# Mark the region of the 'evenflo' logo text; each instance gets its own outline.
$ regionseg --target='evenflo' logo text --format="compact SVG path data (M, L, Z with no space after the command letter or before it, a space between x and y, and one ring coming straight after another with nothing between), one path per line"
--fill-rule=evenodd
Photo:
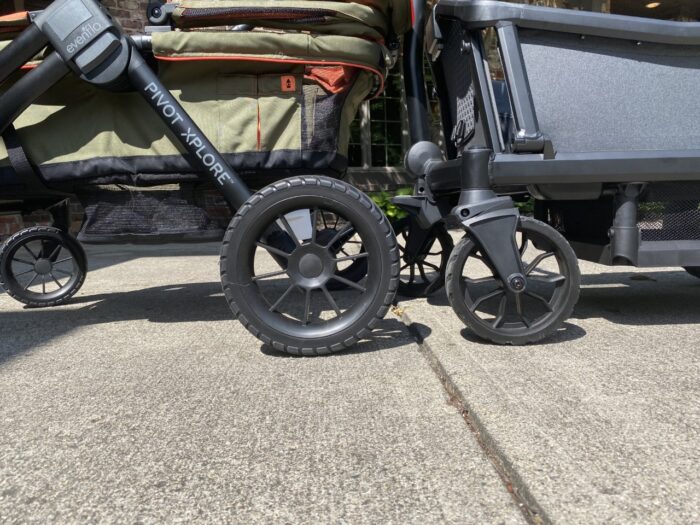
M92 40L92 39L103 27L99 21L84 25L81 29L81 32L75 37L73 41L66 46L68 53L72 54L81 49L84 45Z

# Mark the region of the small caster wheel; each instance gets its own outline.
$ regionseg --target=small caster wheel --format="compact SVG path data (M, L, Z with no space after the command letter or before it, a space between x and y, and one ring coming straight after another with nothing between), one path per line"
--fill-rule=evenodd
M370 334L391 306L398 284L398 251L394 234L387 219L370 199L352 186L326 177L294 177L269 185L251 197L235 214L224 238L221 254L221 274L224 293L234 314L252 334L276 350L299 355L318 355L344 350ZM366 268L357 282L342 275L342 266L365 260ZM353 252L345 245L351 240L357 243ZM331 290L336 282L345 286L344 290ZM327 233L328 228L334 230L332 236Z
M478 245L467 236L457 244L448 263L446 282L449 301L460 319L480 338L499 344L521 345L540 341L555 332L571 314L579 296L580 286L580 273L576 256L569 244L557 231L542 222L521 216L517 235L527 282L523 293L511 293L496 275L490 263Z
M700 267L684 267L685 271L689 274L697 278L700 278Z
M454 246L451 236L442 223L435 225L430 231L427 236L421 253L417 255L409 254L406 248L412 228L417 227L409 217L394 222L392 225L396 234L401 256L400 278L398 294L409 298L425 297L439 290L444 286L447 263Z
M70 235L56 228L40 226L23 229L11 236L0 248L0 284L11 297L31 307L43 307L56 306L66 302L82 287L87 271L86 255L80 243Z

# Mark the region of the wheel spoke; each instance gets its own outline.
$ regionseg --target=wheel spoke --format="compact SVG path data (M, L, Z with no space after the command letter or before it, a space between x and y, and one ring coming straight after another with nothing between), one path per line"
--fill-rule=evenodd
M497 315L493 322L493 328L499 328L502 324L505 319L507 302L507 295L504 294L499 304L499 307Z
M498 279L492 276L490 277L486 277L474 279L464 277L465 281L466 281L470 284L475 285L482 284L490 282L498 283Z
M29 262L22 259L19 259L15 257L11 260L14 262L18 262L23 264L32 266L32 267L36 264L33 262Z
M309 319L311 311L311 295L312 291L311 289L307 289L305 295L304 318L303 324L309 324Z
M548 284L552 284L559 285L559 284L567 281L566 277L562 275L556 275L547 277L535 276L529 276L529 280Z
M400 272L409 267L410 263L407 263L400 268Z
M14 277L17 277L28 274L29 273L35 272L34 268L27 270L20 273L14 274Z
M485 302L489 300L499 296L506 293L504 290L499 289L478 298L469 309L473 313Z
M256 242L256 246L260 247L260 248L264 249L270 253L276 255L286 258L288 258L290 254L285 252L284 251L269 245L265 244L261 242Z
M344 228L337 232L330 242L324 248L330 248L338 241L349 234L354 231L354 227L351 223ZM350 239L348 239L342 243L345 244Z
M555 255L555 252L544 252L546 253L539 254L527 267L525 271L525 275L528 275L536 268L546 259Z
M50 253L49 260L54 260L52 259L57 258L62 248L62 245L60 244L59 243L51 254Z
M46 294L46 281L45 277L46 276L42 277L42 294Z
M296 288L296 284L291 284L289 287L275 303L270 307L269 311L272 312L277 311L277 309L284 300L291 292L292 290Z
M52 269L52 271L58 272L68 276L72 276L72 273L59 268L56 268L55 265Z
M25 291L32 285L39 275L38 272L29 282L24 288Z
M301 246L301 241L297 237L284 215L280 215L278 219L288 236L290 236L296 246Z
M263 274L258 276L254 276L252 279L253 282L256 282L260 280L285 274L288 272L285 270L278 270L280 271L276 271Z
M533 292L527 290L523 293L526 295L541 302L542 302L549 312L553 311L552 307L549 302L543 297Z
M72 258L74 257L69 257L55 262L53 263L54 265L66 262L74 259Z
M339 307L336 302L333 298L326 286L325 285L321 287L321 288L327 300L331 306L334 310L337 316L340 316L342 313Z
M423 264L431 268L436 271L436 272L441 273L441 272L440 268L436 265L427 261L423 261Z
M410 275L409 282L415 282L415 263L410 266Z
M336 280L350 287L358 290L362 292L366 292L366 288L357 283L354 282L343 277L339 276L335 274L330 278Z
M425 283L431 282L430 281L425 272L424 265L419 263L418 266L419 272L421 277Z
M22 246L32 257L35 261L38 260L38 257L30 250L26 244L23 244Z
M58 285L59 289L63 287L59 281L54 275L52 272L49 272L49 274L55 283Z
M311 223L312 221L312 233L311 242L314 243L316 242L317 230L316 228L318 216L318 207L313 208Z
M515 294L516 309L517 313L522 322L526 325L527 329L531 327L531 323L524 314L522 306L522 294Z
M368 257L369 254L366 252L364 252L359 254L345 257L337 258L336 257L335 262L339 262L352 261L359 259Z
M522 243L519 249L519 252L521 256L522 257L527 250L529 246L529 241L525 234L523 232L522 237Z

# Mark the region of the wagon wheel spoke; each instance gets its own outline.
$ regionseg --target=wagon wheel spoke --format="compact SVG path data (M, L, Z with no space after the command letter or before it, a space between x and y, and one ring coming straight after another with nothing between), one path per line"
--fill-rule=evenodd
M314 207L316 208L313 208L311 221L312 227L312 232L311 243L315 243L316 242L317 230L317 226L316 228L318 217L318 207Z
M429 280L425 272L425 269L423 264L420 263L417 265L419 270L420 275L424 282L429 282Z
M14 277L18 277L24 275L34 272L35 272L34 268L18 273L14 274Z
M415 263L410 265L410 273L409 282L415 282Z
M539 282L547 284L553 284L558 285L567 281L566 277L562 275L548 276L549 277L539 276L532 276L532 275L528 277L532 281Z
M59 281L54 275L52 272L49 272L49 274L50 276L57 285L59 288L59 289L63 287Z
M330 278L342 283L363 293L367 291L366 288L355 282L347 279L336 274L335 274Z
M260 276L254 276L252 279L253 282L257 282L257 281L273 277L282 275L287 273L287 271L285 270L277 270L279 271L275 271L259 275Z
M54 267L53 270L53 271L64 274L64 275L68 276L72 276L72 273L59 268Z
M269 309L270 312L274 312L278 309L281 304L287 297L291 292L293 290L297 287L295 284L291 284L287 289Z
M285 252L284 251L264 243L260 242L256 242L256 246L257 246L267 251L271 254L280 256L285 258L289 258L290 254Z
M287 234L293 241L296 246L301 246L301 241L297 237L290 225L288 221L284 215L280 215L278 219L284 230Z
M33 262L26 261L22 259L16 258L18 257L13 257L12 261L15 262L17 262L34 267L35 263Z
M343 246L346 244L354 244L350 241L351 233L354 232L354 227L351 223L342 229L337 232L329 243L326 244L325 248L330 248L340 240L347 236L347 237L343 242L341 246Z
M51 260L57 258L60 252L63 247L61 244L58 244L51 254L50 254L48 258Z
M525 275L528 275L543 262L547 258L555 256L555 252L545 252L535 257L531 263L527 266L525 271Z
M38 257L31 251L27 245L28 244L23 244L22 246L32 257L36 262L38 259Z
M402 271L409 267L410 263L407 263L401 267L399 271L401 272Z
M440 268L436 265L427 261L423 261L424 265L425 265L431 268L437 272L439 273L441 272Z
M57 261L53 263L54 265L63 263L68 261L73 260L73 257L70 257Z
M472 313L476 312L477 309L485 302L489 300L499 296L506 293L500 289L484 295L478 298L469 308Z
M485 277L473 279L465 277L464 278L467 283L474 285L483 284L491 282L498 284L499 282L496 277L491 276L489 277Z
M30 287L39 276L38 272L29 282L24 288L25 292Z
M532 323L530 321L525 315L523 309L522 298L522 294L515 294L516 309L517 313L522 322L525 324L527 328L530 328Z
M337 316L343 315L342 314L342 312L325 285L321 287L321 289L330 305L334 310Z
M303 323L306 324L304 325L309 324L309 320L311 311L311 295L312 291L311 289L307 289L305 293L304 319Z
M335 260L336 263L341 262L350 261L354 261L358 259L366 258L370 255L366 252L362 252L362 253L354 255L350 255L345 257L337 258Z
M494 328L499 328L503 323L505 319L507 302L507 296L504 294L500 301L497 315L492 324Z
M552 307L550 304L550 302L540 295L536 293L526 290L524 294L542 303L549 312L553 311Z

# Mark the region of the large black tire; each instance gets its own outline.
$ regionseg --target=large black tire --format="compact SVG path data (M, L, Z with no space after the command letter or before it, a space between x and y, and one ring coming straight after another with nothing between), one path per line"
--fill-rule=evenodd
M43 226L37 226L21 230L7 239L0 249L0 284L11 297L31 307L49 307L63 304L70 300L82 286L87 272L87 258L81 245L74 237L56 228ZM41 286L41 291L31 289Z
M529 246L534 246L540 253L534 256L532 262L523 261L526 268L527 286L523 294L508 293L503 284L494 274L492 266L475 242L467 235L457 244L447 265L446 287L449 300L455 312L468 328L481 338L499 344L521 345L538 342L554 333L571 314L579 296L580 286L580 273L576 256L566 239L550 226L531 218L521 217L518 228L522 239L520 251L524 260ZM553 257L556 261L559 273L545 272L543 276L534 273L542 262ZM472 272L475 266L486 276L479 278L464 277L465 266L472 257ZM527 317L534 311L541 311L543 315L533 318Z
M398 251L395 236L387 219L368 197L350 185L327 177L310 176L289 178L270 185L253 195L236 213L225 235L221 252L221 277L225 296L234 314L251 333L276 350L297 355L320 355L344 350L369 335L388 311L395 296L398 284ZM331 241L317 241L316 214L335 213L343 218L361 241L369 269L359 284L338 276L337 246ZM299 240L286 222L288 213L305 211L314 218L311 238ZM359 298L343 312L341 292L332 293L325 284L340 279ZM256 273L256 257L267 252L276 258L280 269L260 275ZM314 297L331 305L336 317L326 321L317 313L317 323L310 306ZM287 290L272 297L266 295L271 276L281 276L282 283L276 290ZM285 300L304 307L303 315L295 319L296 313L282 312ZM287 236L287 241L280 240L280 234ZM299 301L290 300L300 293ZM292 248L288 242L294 234Z
M689 274L697 278L700 278L700 267L684 267L685 271Z

